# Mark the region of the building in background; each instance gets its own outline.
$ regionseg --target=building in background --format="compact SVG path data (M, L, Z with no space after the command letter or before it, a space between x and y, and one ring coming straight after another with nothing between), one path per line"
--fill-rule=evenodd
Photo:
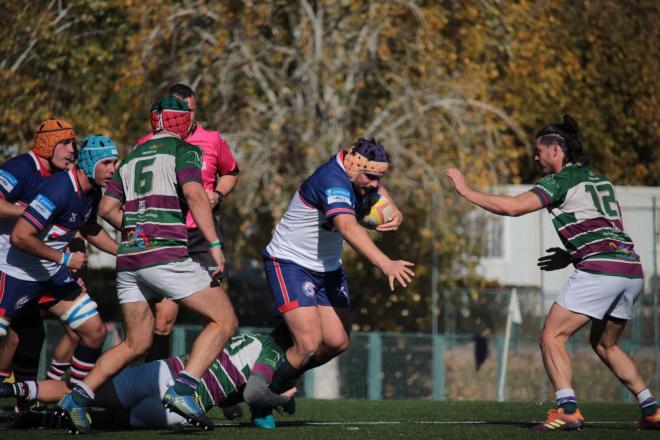
M544 210L529 215L518 217L507 217L486 213L479 223L484 233L485 257L482 258L478 271L484 278L497 281L503 285L512 286L537 287L549 294L558 292L575 269L571 266L552 272L541 272L537 266L537 258L546 254L545 250L552 247L563 247L551 221L551 216ZM649 294L653 286L653 277L660 268L659 258L660 252L660 187L615 186L616 195L620 204L625 230L634 241L636 250L641 258L645 273L645 293ZM531 189L531 185L509 185L501 188L501 193L515 195ZM656 207L655 224L653 209L654 198Z

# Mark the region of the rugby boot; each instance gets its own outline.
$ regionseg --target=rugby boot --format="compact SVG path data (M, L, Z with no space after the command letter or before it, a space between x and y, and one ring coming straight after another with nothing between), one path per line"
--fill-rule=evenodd
M202 408L196 393L192 395L184 395L177 393L172 384L166 391L163 397L162 402L165 408L183 417L192 425L207 431L215 429L212 421L205 413Z
M234 405L226 407L222 407L222 411L225 418L229 420L232 420L243 417L243 411L239 403Z
M30 411L15 412L14 414L10 415L7 421L7 428L12 429L23 429L38 428L43 427L43 423L44 415L42 412L33 411L29 410Z
M9 383L2 382L1 384L0 382L0 398L5 398L16 397L16 394L15 389L13 384Z
M637 426L638 430L660 430L660 408L655 413L649 416L642 417L640 421Z
M16 404L14 409L16 413L24 412L29 411L33 409L37 409L36 407L38 402L34 399L31 400L20 397L16 397Z
M562 407L555 409L550 409L548 412L548 416L545 422L533 426L529 429L536 431L548 431L571 430L581 430L584 424L584 418L579 409L578 408L574 414L565 414Z
M72 393L69 393L60 400L58 404L60 415L65 417L68 421L69 429L69 434L86 434L91 432L91 420L87 406L78 404L74 399Z
M275 429L276 423L271 409L251 407L251 421L252 425L264 429Z

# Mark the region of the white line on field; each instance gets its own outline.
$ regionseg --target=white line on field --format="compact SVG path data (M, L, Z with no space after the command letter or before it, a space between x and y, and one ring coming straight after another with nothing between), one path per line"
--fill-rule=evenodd
M436 425L472 425L495 424L502 424L507 423L524 425L525 424L534 425L543 421L528 421L530 422L520 421L510 422L479 420L453 421L371 421L319 422L301 421L299 422L294 420L290 421L285 420L282 424L295 424L299 426L358 426L381 425L419 424ZM634 421L586 421L585 425L617 425L634 424ZM243 423L231 422L217 422L214 426L237 427Z

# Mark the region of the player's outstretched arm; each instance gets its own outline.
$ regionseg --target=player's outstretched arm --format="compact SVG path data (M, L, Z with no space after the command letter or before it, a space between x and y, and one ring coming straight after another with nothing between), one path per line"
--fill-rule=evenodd
M396 231L403 222L403 215L385 187L381 185L378 190L378 193L383 195L389 199L391 203L392 211L392 215L386 222L381 225L377 226L375 229L380 232Z
M388 277L390 289L394 291L394 279L405 288L414 275L414 271L410 268L415 264L402 260L392 260L383 253L373 242L364 228L358 224L355 216L348 214L339 214L333 218L335 228L339 231L342 236L355 250L366 258L383 272Z
M454 168L450 168L444 171L451 180L457 193L467 200L474 204L495 214L507 216L519 216L539 210L543 207L538 197L529 191L520 194L515 196L489 194L480 192L473 189L469 186L462 172Z

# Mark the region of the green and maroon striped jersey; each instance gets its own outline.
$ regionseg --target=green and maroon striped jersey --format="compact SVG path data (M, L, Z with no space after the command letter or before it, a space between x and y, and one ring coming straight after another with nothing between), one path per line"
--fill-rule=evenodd
M644 277L639 257L636 253L631 238L625 233L620 210L612 183L602 174L590 166L568 163L560 172L547 175L531 190L548 210L553 218L553 223L565 248L571 255L573 263L577 269L596 273L637 278Z
M189 144L179 138L164 134L157 134L149 141L139 146L123 160L107 189L106 194L122 201L124 205L123 221L121 242L117 254L117 271L132 270L182 260L188 257L187 242L187 231L185 220L187 206L183 197L182 188L185 183L191 181L201 182L202 151L197 147Z
M197 392L205 409L209 410L213 405L221 405L225 403L236 403L243 400L242 393L249 377L253 374L263 377L267 384L271 382L276 368L284 354L280 347L276 344L270 336L258 334L242 334L231 338L219 356L201 378L201 383ZM178 357L171 357L165 361L169 367L174 378L183 369L185 364L189 360L189 355Z

